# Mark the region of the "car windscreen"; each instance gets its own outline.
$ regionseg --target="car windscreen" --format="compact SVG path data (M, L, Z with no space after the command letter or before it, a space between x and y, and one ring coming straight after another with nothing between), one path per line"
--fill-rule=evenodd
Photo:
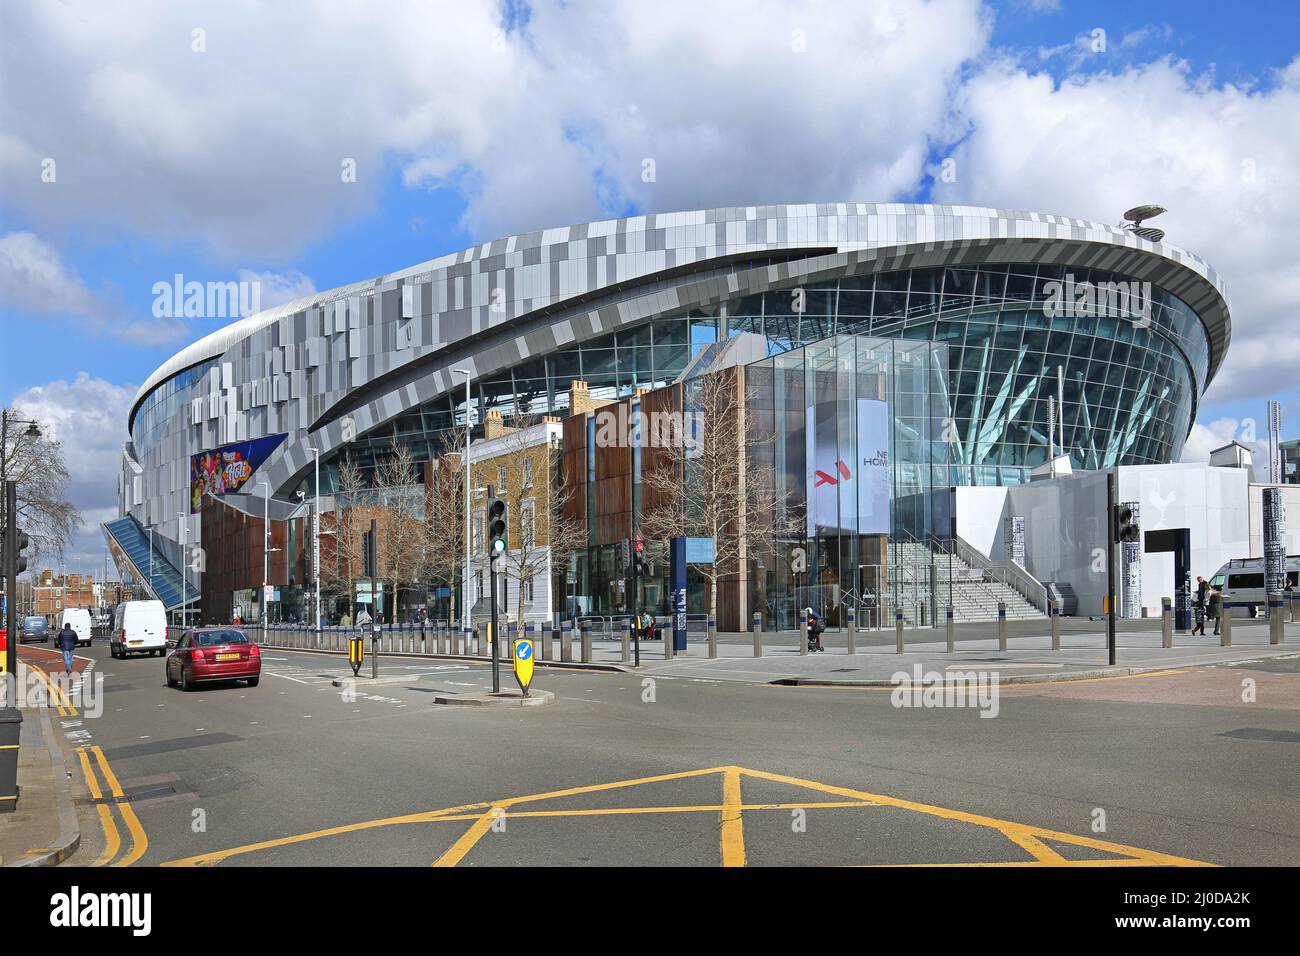
M24 627L31 629L44 629L46 626L46 622L44 618L40 617L29 617L24 619Z
M196 646L207 647L228 644L247 644L248 640L243 633L233 630L222 630L224 631L201 632L194 635Z

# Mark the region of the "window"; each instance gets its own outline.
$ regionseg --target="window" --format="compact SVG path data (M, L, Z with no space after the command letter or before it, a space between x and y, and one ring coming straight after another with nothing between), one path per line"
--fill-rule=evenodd
M522 594L522 600L526 603L532 604L534 597L533 575L530 574L523 580L521 588Z
M533 481L533 460L529 457L525 457L523 461L523 486L526 488L532 487Z
M484 531L482 514L479 514L474 517L472 525L472 551L476 554L480 553L483 549L483 539Z
M503 463L497 466L497 482L496 493L499 495L504 494L506 489L506 467Z
M524 551L531 550L535 545L535 499L527 499L520 503L520 544Z
M480 600L484 597L483 582L483 575L482 571L475 571L475 577L477 598Z

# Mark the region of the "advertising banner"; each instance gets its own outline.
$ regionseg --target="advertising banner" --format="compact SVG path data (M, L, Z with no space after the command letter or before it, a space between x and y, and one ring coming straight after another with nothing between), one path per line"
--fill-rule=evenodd
M806 408L807 459L809 463L808 488L808 535L811 539L819 534L888 534L890 530L889 407L884 400L860 399L856 401L856 443L847 436L841 441L837 430L836 403L830 402ZM850 453L856 444L856 455Z
M205 494L220 496L241 490L256 470L286 438L288 434L281 434L225 445L213 450L191 456L191 513L198 513Z

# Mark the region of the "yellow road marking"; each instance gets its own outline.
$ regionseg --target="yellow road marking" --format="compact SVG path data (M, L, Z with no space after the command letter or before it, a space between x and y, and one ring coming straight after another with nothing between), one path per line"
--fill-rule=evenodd
M87 753L84 747L78 747L77 752L82 766L83 772L93 799L96 801L102 800L102 792L99 786L97 778L93 772Z
M106 844L104 851L91 865L96 868L107 865L119 852L121 843L117 827L113 819L111 811L108 805L99 802L96 806L105 836Z
M906 866L1208 866L1213 864L1117 843L823 783L785 775L733 766L722 766L598 784L348 824L170 861L163 866L212 865L237 855L334 836L400 824L439 822L471 822L471 826L433 865L450 866L460 862L487 833L496 817L573 817L626 814L718 812L721 819L721 847L724 865L744 865L743 810L833 807L891 807L995 830L1035 857L1030 861L935 864L898 864ZM511 811L514 806L561 797L623 789L643 784L685 779L713 774L723 775L723 801L721 805ZM740 779L743 775L846 798L840 801L745 805L741 800ZM1114 854L1118 858L1101 860L1069 860L1047 845L1045 840Z
M131 836L132 844L131 849L126 856L113 865L119 867L130 866L141 858L147 850L148 844L147 836L133 808L128 802L118 802L117 808L122 817ZM93 745L92 752L113 796L120 798L124 797L123 791L102 750L98 745Z
M50 699L61 717L77 716L76 710L63 692L61 688L54 684L49 675L44 669L32 663L25 663L25 665L35 671L46 687Z
M721 832L720 837L722 863L724 867L745 867L745 851L743 831L743 817L740 778L740 768L730 767L723 771L723 808L720 813Z

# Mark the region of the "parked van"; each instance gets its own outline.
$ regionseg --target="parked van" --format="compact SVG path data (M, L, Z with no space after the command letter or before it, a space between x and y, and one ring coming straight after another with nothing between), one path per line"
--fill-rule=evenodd
M166 653L166 615L163 603L157 600L124 602L116 608L113 627L110 637L111 654L116 659L139 653L162 656Z
M1257 617L1260 608L1266 607L1267 597L1265 590L1264 559L1260 558L1234 559L1221 567L1210 580L1211 586L1226 593L1225 610L1230 611L1233 617ZM1287 555L1285 563L1287 589L1295 589L1300 572L1300 555Z
M89 646L91 642L91 629L92 625L90 612L86 609L69 608L62 612L60 623L60 631L65 626L70 626L76 634L78 646Z

